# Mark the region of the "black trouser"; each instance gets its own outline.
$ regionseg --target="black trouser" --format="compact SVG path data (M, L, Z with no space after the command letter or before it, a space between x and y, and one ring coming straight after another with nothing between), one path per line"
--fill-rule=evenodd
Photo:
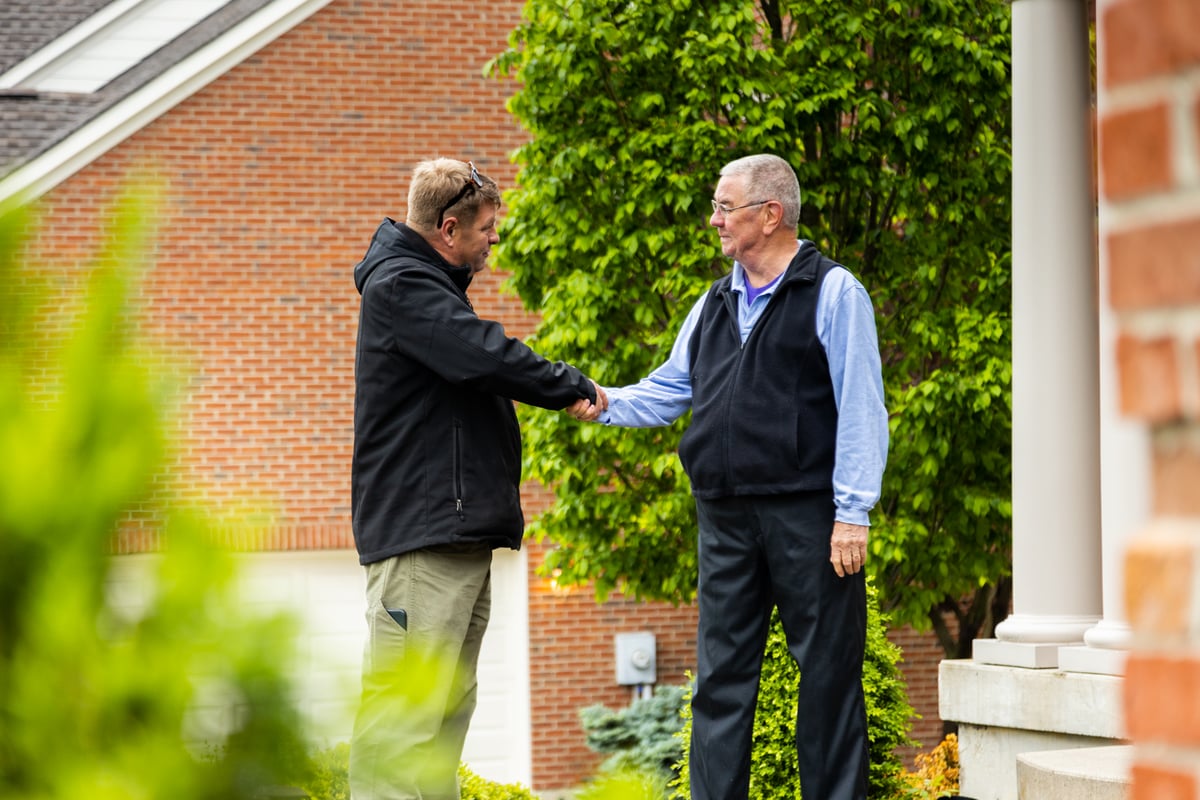
M693 723L690 757L691 800L747 800L751 743L760 672L772 608L778 605L790 652L800 667L796 744L804 800L865 800L868 757L865 705L861 681L865 643L866 601L864 572L839 579L829 560L834 508L830 492L697 500L699 527L699 609L697 682L692 703Z

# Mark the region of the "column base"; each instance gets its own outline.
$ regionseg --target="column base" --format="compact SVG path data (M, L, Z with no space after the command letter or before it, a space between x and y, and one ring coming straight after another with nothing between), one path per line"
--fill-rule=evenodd
M1128 650L1132 645L1133 635L1131 626L1127 622L1102 619L1096 626L1088 630L1084 635L1084 641L1090 647L1111 650Z
M1036 643L1008 642L997 639L977 639L973 641L972 659L979 663L1033 669L1056 669L1059 665L1059 650L1065 645L1078 644L1078 642Z
M1018 668L984 664L973 660L943 660L939 666L939 714L942 719L981 726L1110 739L1124 739L1123 716L1123 681L1121 677Z
M946 660L939 665L939 712L942 719L959 723L960 793L977 800L1018 800L1017 757L1031 752L1123 744L1122 698L1123 678L1109 676L989 665L970 660ZM1074 800L1075 795L1035 795L1036 800Z
M1128 651L1077 645L1059 648L1058 667L1062 671L1117 676L1124 676Z

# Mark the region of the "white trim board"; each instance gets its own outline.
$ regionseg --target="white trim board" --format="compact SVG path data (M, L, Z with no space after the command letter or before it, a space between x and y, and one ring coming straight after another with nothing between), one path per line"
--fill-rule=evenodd
M22 88L40 92L92 93L167 44L225 5L229 0L117 0L16 65L0 77L0 89Z
M0 201L17 196L24 202L41 196L249 57L329 4L332 0L276 0L258 11L94 118L52 148L21 166L0 180Z

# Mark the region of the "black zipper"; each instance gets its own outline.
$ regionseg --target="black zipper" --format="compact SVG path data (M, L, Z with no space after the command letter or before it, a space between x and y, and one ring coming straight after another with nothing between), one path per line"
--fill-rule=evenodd
M453 443L453 476L456 511L461 522L466 520L463 508L461 442L461 433L462 425L459 420L454 420Z

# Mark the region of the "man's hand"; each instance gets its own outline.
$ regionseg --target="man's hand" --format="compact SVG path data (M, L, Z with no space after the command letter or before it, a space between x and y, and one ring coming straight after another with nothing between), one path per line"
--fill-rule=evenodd
M831 555L830 560L839 577L855 574L861 570L865 563L869 527L841 522L835 522L831 539Z
M577 419L585 421L596 421L599 417L608 408L608 398L603 389L593 381L597 401L593 403L586 398L582 398L566 409L569 414Z

